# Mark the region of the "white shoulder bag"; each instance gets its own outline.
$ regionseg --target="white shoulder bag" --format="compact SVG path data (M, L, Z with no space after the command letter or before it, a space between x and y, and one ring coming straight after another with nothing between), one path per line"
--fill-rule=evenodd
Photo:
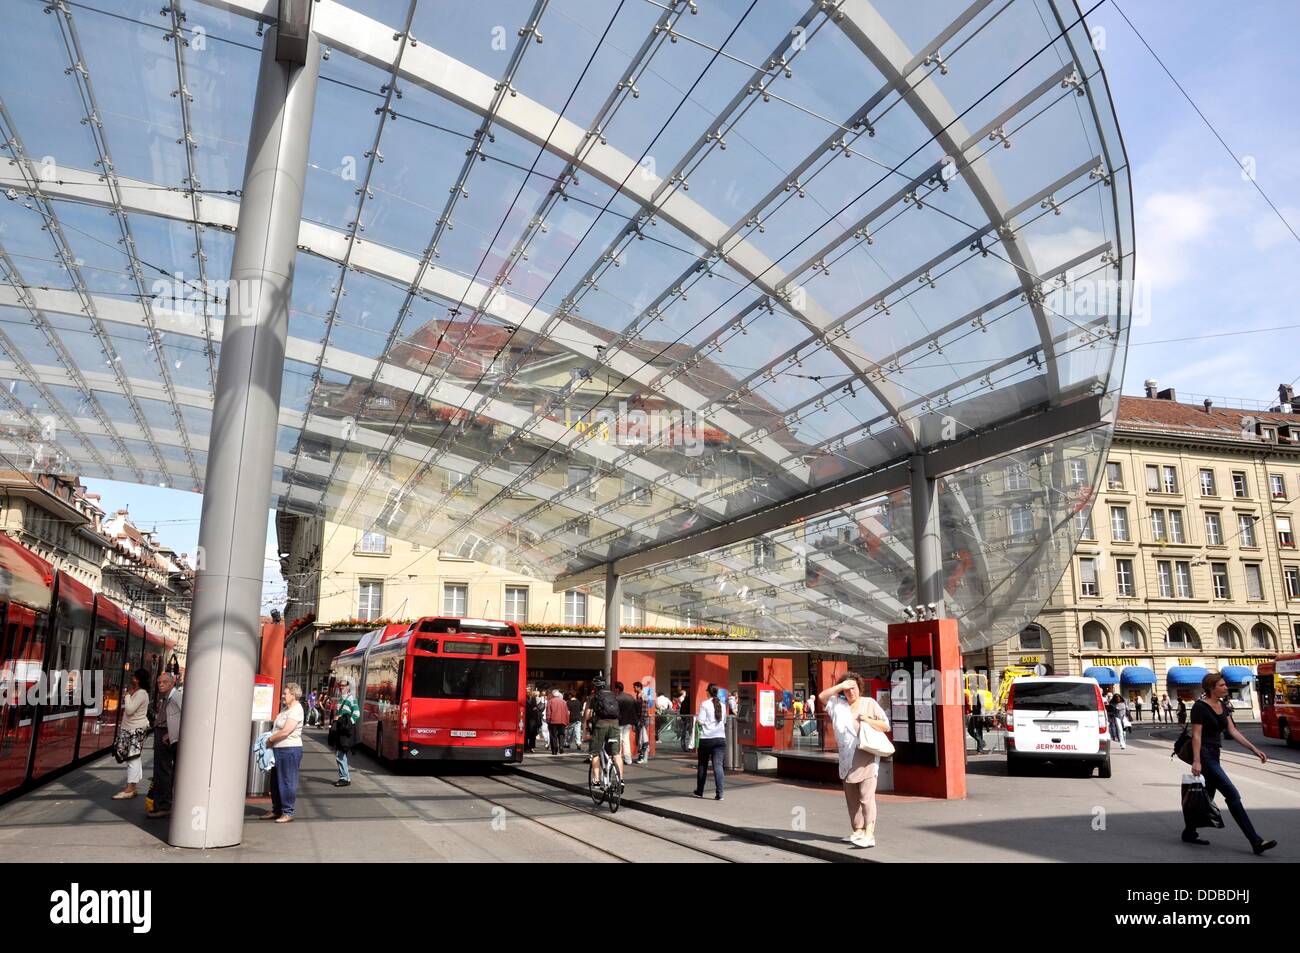
M887 758L893 756L895 752L895 747L885 732L875 728L866 722L860 722L858 736L858 749L881 758Z

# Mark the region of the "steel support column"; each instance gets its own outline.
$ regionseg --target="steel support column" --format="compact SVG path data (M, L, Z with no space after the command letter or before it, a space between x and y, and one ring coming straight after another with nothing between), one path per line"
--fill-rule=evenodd
M182 728L169 841L175 847L208 848L237 845L242 837L253 681L257 666L264 551L293 276L319 68L319 48L315 35L308 35L305 66L277 61L277 28L269 28L265 35L254 105L213 410L199 539L200 564L194 592Z
M911 495L917 604L935 603L939 617L943 617L942 558L938 498L938 481L927 474L925 455L917 454L910 458Z
M603 673L613 687L613 678L614 654L619 646L621 619L622 581L620 576L615 573L612 564L607 564L605 579L605 641Z

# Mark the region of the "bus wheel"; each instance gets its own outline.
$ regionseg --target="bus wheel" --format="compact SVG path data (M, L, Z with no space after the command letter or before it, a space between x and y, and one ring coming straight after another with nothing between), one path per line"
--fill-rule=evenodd
M1296 742L1292 734L1286 721L1284 720L1279 722L1279 728L1281 740L1289 747L1296 747Z

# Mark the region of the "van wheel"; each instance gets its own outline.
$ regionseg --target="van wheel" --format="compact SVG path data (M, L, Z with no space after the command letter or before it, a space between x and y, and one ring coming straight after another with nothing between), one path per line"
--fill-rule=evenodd
M1112 777L1112 769L1109 755L1103 760L1097 763L1097 776L1101 779L1108 779Z
M1008 776L1018 777L1024 775L1024 766L1021 759L1016 756L1008 755L1006 763Z

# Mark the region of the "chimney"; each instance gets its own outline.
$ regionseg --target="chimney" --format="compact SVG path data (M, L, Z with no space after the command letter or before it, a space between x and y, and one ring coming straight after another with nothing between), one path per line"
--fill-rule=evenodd
M1157 399L1175 402L1176 400L1176 393L1174 388L1168 388L1158 392L1155 396Z
M1209 414L1212 409L1212 401L1208 398L1206 398L1203 403L1204 403L1204 409L1205 413Z
M1157 390L1158 384L1155 379L1148 379L1144 382L1145 396L1149 399L1155 399L1157 396Z
M1293 387L1288 384L1279 385L1278 391L1279 395L1279 403L1285 405L1294 405L1294 394Z

